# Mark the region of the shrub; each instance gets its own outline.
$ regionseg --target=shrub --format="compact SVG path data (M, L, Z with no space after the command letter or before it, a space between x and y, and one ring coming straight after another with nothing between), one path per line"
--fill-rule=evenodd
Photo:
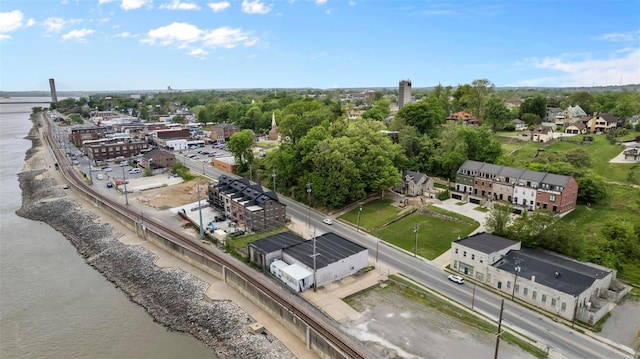
M450 195L449 190L445 190L445 191L440 192L437 197L438 199L442 201L446 200L450 198Z

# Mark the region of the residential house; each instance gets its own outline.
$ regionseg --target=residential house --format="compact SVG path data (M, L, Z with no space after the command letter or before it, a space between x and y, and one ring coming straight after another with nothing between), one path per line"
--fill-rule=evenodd
M515 119L510 121L510 123L514 125L516 131L522 131L526 129L527 127L526 123L523 121L519 119Z
M535 142L539 142L542 143L547 142L553 139L554 133L554 128L550 126L539 126L532 130L532 133L531 140Z
M401 176L402 174L402 180L400 184L398 189L400 193L410 196L421 196L425 193L433 189L434 181L425 174L417 172L407 170L403 170Z
M556 123L560 120L563 124L564 122L565 116L563 113L562 109L557 107L547 107L546 115L545 116L542 120L542 122L552 123Z
M524 101L520 99L515 99L517 100L508 100L504 101L505 106L510 110L514 109L515 108L519 108L519 107Z
M611 131L616 129L620 118L608 113L595 113L593 117L587 122L587 127L590 133L603 133Z
M620 300L627 294L629 289L617 281L615 271L592 263L582 262L550 252L520 247L522 243L486 233L480 233L452 242L451 253L451 268L456 271L479 282L536 307L568 320L579 319L592 324L596 322L613 308L611 304Z
M173 153L157 148L155 148L145 153L144 153L140 160L140 166L144 168L156 169L167 168L172 167L175 162L175 156Z
M463 111L453 113L449 115L446 119L447 120L459 122L465 125L477 125L479 124L478 119L471 114Z
M587 129L586 125L580 122L576 122L568 125L565 129L564 133L567 134L585 134L587 133Z
M530 130L523 130L523 131L519 133L517 138L522 141L529 141L531 140L533 136L533 132Z
M511 203L516 211L546 209L556 214L566 213L574 209L577 201L578 185L573 177L520 169L475 161L467 160L457 171L454 190L451 194L453 198L479 204L484 200L503 201Z
M570 106L565 109L562 113L565 119L565 124L574 123L584 116L587 116L586 112L578 105L574 106Z
M225 175L221 175L218 179L218 183L211 182L208 187L208 196L211 207L223 214L234 222L240 227L244 227L248 231L255 231L282 225L286 223L286 205L279 202L277 194L273 191L265 191L260 184L253 184L246 178L235 179Z

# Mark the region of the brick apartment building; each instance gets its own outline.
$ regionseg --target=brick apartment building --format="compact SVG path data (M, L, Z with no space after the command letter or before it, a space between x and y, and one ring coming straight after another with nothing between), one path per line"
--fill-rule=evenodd
M85 146L87 156L93 161L101 161L109 159L116 159L120 157L127 158L131 158L148 151L150 147L148 143L143 141L135 141L131 140L126 142L108 143L103 143Z

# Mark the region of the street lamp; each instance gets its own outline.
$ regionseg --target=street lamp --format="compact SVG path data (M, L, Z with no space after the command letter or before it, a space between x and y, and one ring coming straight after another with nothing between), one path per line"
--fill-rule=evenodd
M519 266L517 266L514 268L515 272L515 276L513 289L512 294L512 301L514 300L515 290L516 290L516 286L518 275L521 270L521 267Z
M418 256L417 255L417 247L418 235L418 231L419 227L417 223L416 223L414 227L414 257Z
M275 167L272 171L273 185L273 189L275 193L277 193L276 184L276 174Z
M312 191L311 188L311 183L307 183L307 187L308 205L308 218L307 220L309 228L310 226L310 196Z
M359 212L358 210L357 226L357 232L359 232L360 226L360 218L362 210L363 209L361 204L360 203Z

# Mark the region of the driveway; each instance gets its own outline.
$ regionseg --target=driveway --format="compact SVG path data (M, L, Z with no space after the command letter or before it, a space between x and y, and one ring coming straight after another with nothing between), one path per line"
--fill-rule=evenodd
M486 217L489 212L483 212L475 209L479 205L471 203L458 204L462 202L455 199L448 199L444 201L434 200L433 205L437 207L445 209L449 211L463 215L473 219L479 222L480 226L473 232L469 235L473 234L486 231L485 226Z

